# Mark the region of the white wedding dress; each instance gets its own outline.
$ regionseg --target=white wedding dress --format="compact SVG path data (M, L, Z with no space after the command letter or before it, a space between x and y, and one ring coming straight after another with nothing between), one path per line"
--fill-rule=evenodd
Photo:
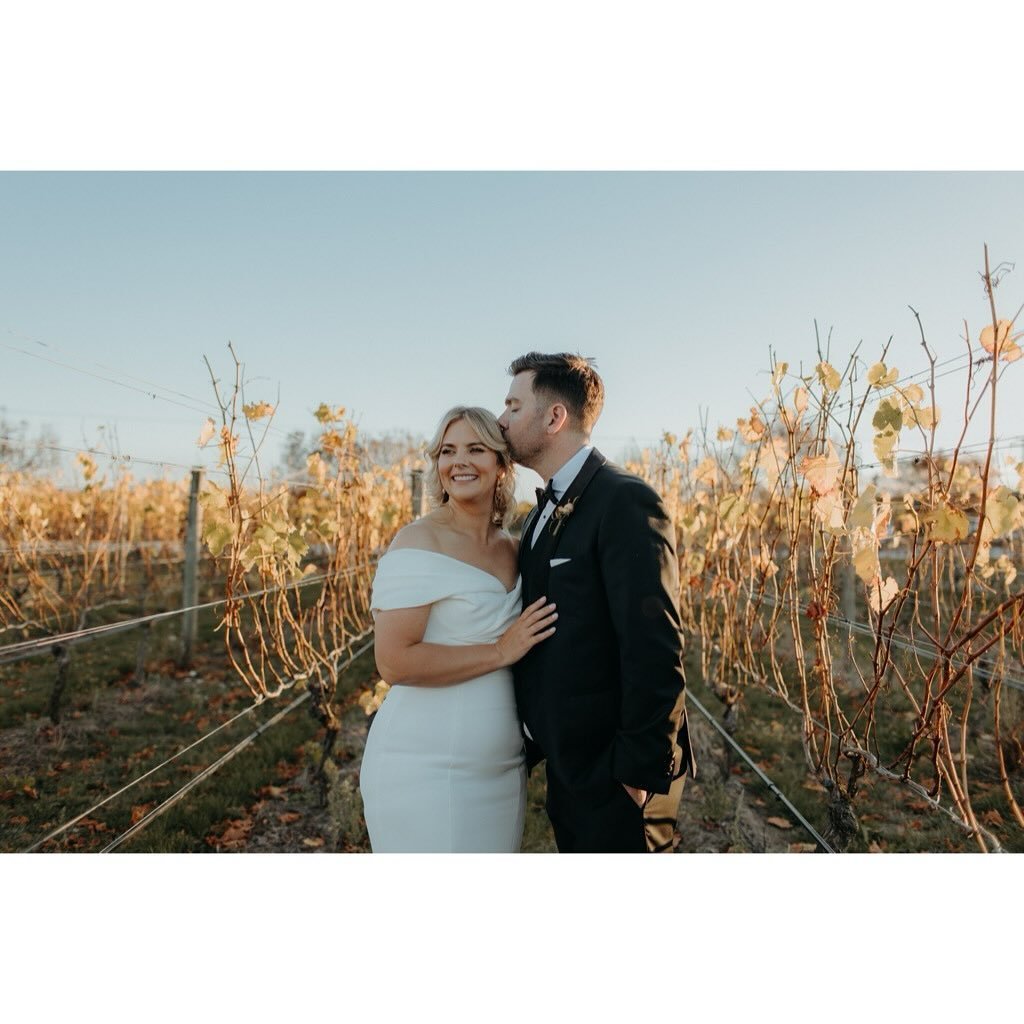
M526 778L523 742L517 716L511 669L501 669L460 683L437 686L393 685L372 722L362 761L359 783L373 852L519 852L524 827ZM458 559L422 549L402 548L384 554L378 565L371 600L372 612L431 604L424 642L457 646L495 642L521 613L521 579L509 593L498 577Z

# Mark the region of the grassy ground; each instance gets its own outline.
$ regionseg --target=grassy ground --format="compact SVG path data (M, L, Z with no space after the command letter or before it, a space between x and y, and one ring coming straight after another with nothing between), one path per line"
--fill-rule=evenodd
M0 851L21 850L245 709L252 711L85 819L77 827L44 845L43 850L99 850L300 694L298 689L259 706L230 670L212 611L200 616L198 652L190 671L178 668L178 620L155 624L147 634L146 676L140 683L134 676L141 630L127 631L72 648L71 672L59 725L51 723L45 712L56 669L51 657L45 656L3 667L0 706ZM278 775L292 773L297 751L315 738L318 728L307 703L300 706L121 848L135 852L179 852L215 849L220 824L243 815L259 791ZM345 676L349 690L368 677L373 660L365 657Z
M140 631L124 632L75 648L62 721L54 726L44 714L56 668L50 656L3 667L0 679L0 851L20 851L254 703L232 674L210 612L200 618L200 645L191 671L177 668L177 620L155 625L147 635L146 680L133 679ZM230 762L119 848L128 852L366 852L368 846L358 790L358 766L369 720L353 698L376 679L371 652L357 661L340 682L342 729L320 786L314 778L323 732L305 704L267 730ZM700 767L698 779L687 784L679 816L679 852L813 852L813 838L693 708L691 731ZM301 693L297 690L265 703L42 847L47 851L98 851ZM795 714L768 693L752 689L747 691L733 736L819 832L828 832L827 796L806 768ZM972 851L978 848L956 825L901 785L867 776L855 803L859 831L848 849L859 852ZM984 695L976 698L978 719L972 793L978 812L1008 850L1024 850L1024 835L1009 819L994 774L994 746L985 729ZM543 811L544 777L541 769L530 778L524 852L554 851L553 836ZM721 706L690 665L691 691L712 714L721 715Z
M965 835L961 827L904 784L869 773L861 779L853 807L859 829L847 849L851 852L924 852L928 851L977 852L977 841ZM807 767L801 741L799 717L779 698L756 687L747 687L732 736L820 834L829 835L828 795ZM1007 851L1024 851L1024 833L1013 823L999 780L995 743L991 731L991 693L976 692L971 708L971 798L977 816ZM913 713L902 693L889 691L880 695L877 740L881 757L895 759L909 732ZM727 756L728 769L776 808L772 815L791 819L796 833L799 823L735 755ZM694 671L690 671L691 691L711 713L721 717L722 705ZM915 767L915 778L930 785L933 780L924 748ZM1019 719L1020 694L1004 694L1004 710ZM1010 776L1018 802L1024 797L1024 772L1019 768ZM855 685L841 660L836 666L839 685Z

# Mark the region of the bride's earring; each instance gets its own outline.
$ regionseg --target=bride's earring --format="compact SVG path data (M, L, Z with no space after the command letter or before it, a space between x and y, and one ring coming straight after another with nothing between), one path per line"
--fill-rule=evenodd
M497 476L497 484L494 490L492 501L492 523L496 525L501 525L502 520L502 516L498 506L499 498L499 488L505 473L499 472Z

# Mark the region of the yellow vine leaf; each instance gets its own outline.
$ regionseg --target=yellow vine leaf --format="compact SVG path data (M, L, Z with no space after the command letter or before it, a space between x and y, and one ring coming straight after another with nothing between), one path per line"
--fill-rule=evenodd
M831 493L816 498L814 502L813 511L824 530L834 535L844 535L846 531L844 524L843 505L841 497L835 493Z
M924 397L924 392L921 386L916 384L909 384L905 389L900 389L900 393L907 402L914 405L920 404Z
M216 558L220 555L225 547L231 540L233 532L229 524L224 522L212 522L203 526L203 538L212 557Z
M784 377L788 369L788 362L781 362L777 364L775 369L772 374L772 385L777 388Z
M903 424L903 413L898 402L894 398L886 397L880 400L872 419L872 425L876 433L884 433L891 430L898 432Z
M841 378L837 370L826 361L823 361L816 365L816 371L819 381L827 391L837 391L841 385Z
M805 412L808 404L809 391L803 387L797 387L794 394L794 406L799 417Z
M970 531L966 513L949 505L943 505L925 514L922 518L926 525L929 539L937 544L944 543L956 543L965 539Z
M718 502L718 512L720 521L731 530L740 521L746 509L746 505L737 494L727 494Z
M846 524L848 529L872 529L874 521L877 488L875 484L870 484L863 491L850 511Z
M860 536L854 540L853 557L853 564L856 574L864 583L869 584L879 576L880 567L877 549L869 537Z
M888 477L896 477L896 466L895 451L899 438L898 432L890 431L876 434L873 439L873 449L882 466L884 474Z
M830 493L836 486L840 467L839 460L831 441L827 441L828 450L821 455L805 457L798 468L808 481L814 493L820 496Z
M737 427L742 438L749 443L753 443L759 440L766 432L766 427L759 414L759 410L755 407L751 407L751 416L749 420L741 419L737 418Z
M312 479L319 484L323 485L326 479L328 468L326 463L319 453L314 452L306 458L307 471Z
M1004 576L1004 583L1008 594L1010 586L1016 578L1017 574L1017 569L1011 561L1008 556L1004 554L999 557L996 562L996 567Z
M199 502L204 511L204 514L208 517L227 509L229 504L228 495L213 482L209 480L208 489L199 494Z
M980 535L980 542L978 548L977 565L988 565L991 555L991 545L994 533L992 522L987 515L981 524ZM982 577L987 579L991 575L991 571Z
M880 388L892 385L898 378L899 374L897 368L887 369L885 362L876 362L867 370L867 380L870 385Z
M718 429L717 434L717 440L723 442L727 442L732 440L734 436L734 431L721 425Z
M991 324L982 329L980 336L980 342L985 351L995 356L996 348L1000 358L1007 362L1013 362L1021 358L1022 351L1015 341L1020 337L1020 333L1011 336L1013 321L999 320L994 330Z
M248 420L253 421L262 419L271 415L274 411L275 406L265 401L243 404L243 413Z
M684 464L689 463L691 441L693 432L691 427L678 445L679 457ZM719 432L721 435L721 432L722 427Z
M339 406L333 409L325 403L321 403L314 412L315 418L322 424L326 424L331 422L335 422L343 418L346 410L343 406Z
M908 405L903 412L903 424L909 427L919 425L926 430L932 430L940 422L940 409L936 406L929 406L916 409Z
M214 420L208 417L202 427L197 442L197 446L203 448L213 436L216 430L216 426Z
M239 562L244 571L249 572L261 558L263 553L257 543L251 543L240 553Z
M222 466L228 463L229 457L237 454L238 435L230 433L227 427L222 427L220 433L220 439L218 443L218 465Z
M718 473L716 464L713 458L709 457L704 458L698 465L694 472L694 480L698 483L702 483L710 487L714 485L717 480Z
M76 456L76 460L81 467L84 479L88 482L92 480L96 473L97 469L97 464L89 455L79 452Z
M757 468L765 474L765 482L769 487L773 488L784 470L789 459L788 447L785 441L780 438L773 438L770 442L764 445L758 453Z
M379 709L383 701L390 689L390 684L382 680L378 680L375 685L373 691L367 690L363 691L357 701L368 717Z
M891 575L884 580L884 584L878 576L870 585L868 589L869 602L873 610L877 613L881 613L891 604L898 594L900 589L895 579Z
M991 526L993 539L1005 536L1012 532L1016 525L1021 502L1006 486L999 486L988 498L986 506L986 518Z
M914 535L918 530L919 526L916 514L905 512L898 515L896 518L895 530L897 534Z
M322 449L328 452L340 453L344 450L346 443L345 438L334 429L324 431L319 440L320 445Z

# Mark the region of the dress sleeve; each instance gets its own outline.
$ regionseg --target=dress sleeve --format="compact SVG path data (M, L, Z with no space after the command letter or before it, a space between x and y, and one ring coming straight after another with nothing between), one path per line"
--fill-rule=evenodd
M387 553L380 559L372 587L371 612L414 607L430 604L455 594L459 591L459 581L449 572L444 572L444 565L440 561L443 557L432 552L409 548L401 548Z

